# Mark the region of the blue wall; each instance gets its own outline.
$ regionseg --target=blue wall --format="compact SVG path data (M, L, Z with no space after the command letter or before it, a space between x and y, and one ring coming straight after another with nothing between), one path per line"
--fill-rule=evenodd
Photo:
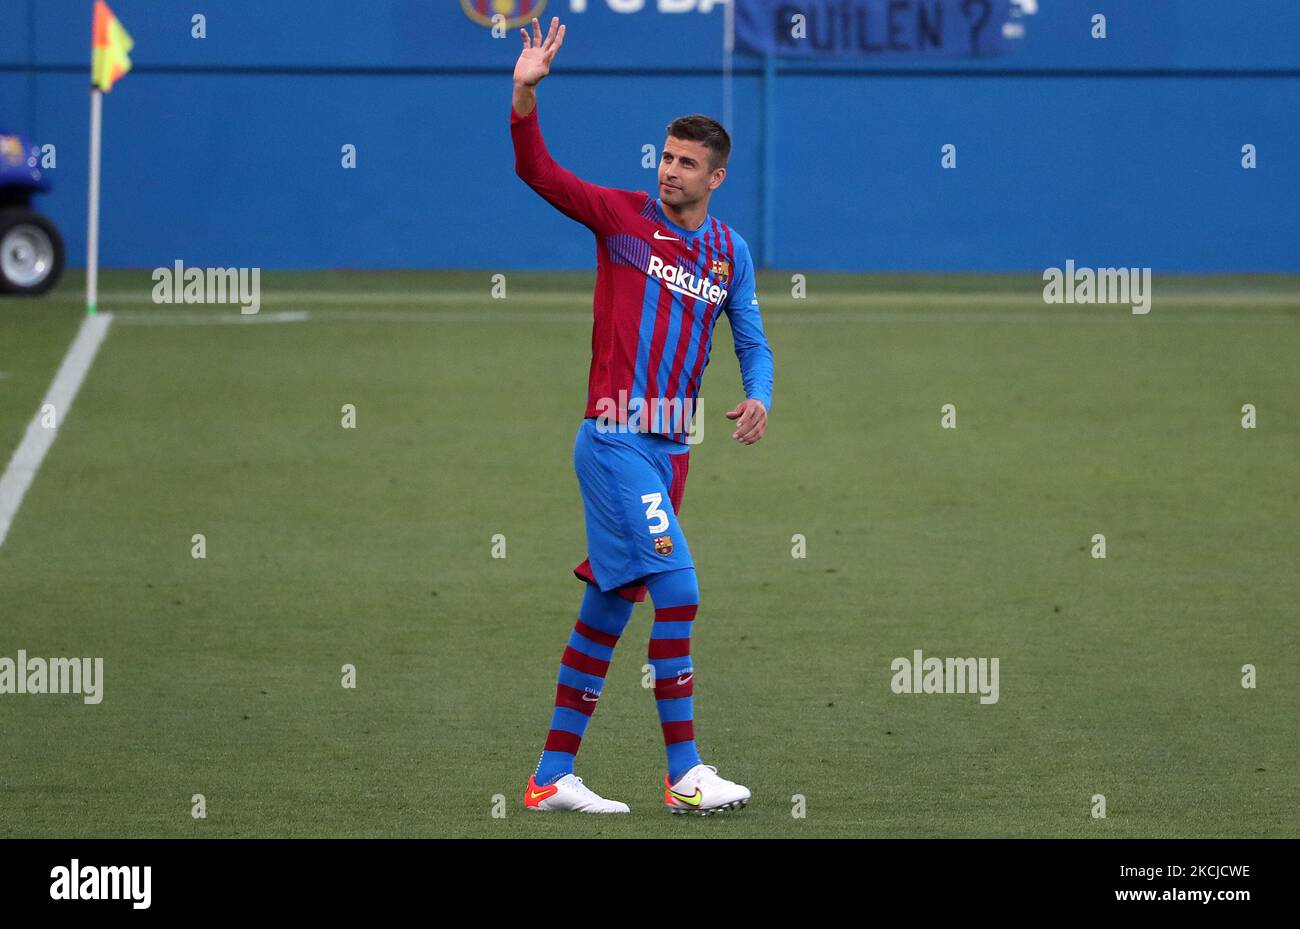
M1162 271L1300 271L1300 4L1290 0L1041 0L1014 52L996 59L779 64L772 99L774 162L772 264L802 270L1039 270L1071 258L1085 265L1148 265ZM101 255L108 267L149 267L185 263L292 268L343 267L591 268L591 234L550 209L515 177L508 130L510 72L520 44L516 32L499 41L464 15L457 0L318 0L314 2L117 0L111 6L136 38L135 68L106 99ZM554 74L541 88L540 117L554 155L583 178L611 186L653 190L654 170L641 167L643 144L661 145L666 122L688 111L722 115L722 8L682 13L612 11L609 0L585 0L586 12L570 13L571 0L549 0L570 28ZM72 265L84 263L90 0L0 0L0 123L57 146L56 191L42 202L66 233ZM763 85L760 62L738 57L730 173L711 209L762 249ZM1247 141L1259 147L1259 169L1242 170L1239 148ZM1109 39L1089 38L1089 16L1107 13ZM940 170L940 146L958 145L958 170ZM190 15L205 12L209 38L190 38ZM343 143L358 145L358 169L339 167Z

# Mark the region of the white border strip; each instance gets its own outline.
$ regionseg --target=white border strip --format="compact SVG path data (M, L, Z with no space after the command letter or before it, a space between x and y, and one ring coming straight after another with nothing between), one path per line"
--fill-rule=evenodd
M0 547L4 543L13 519L57 434L59 426L65 421L77 393L105 337L113 317L112 313L98 313L84 318L80 328L61 364L47 393L0 478ZM43 428L41 408L52 403L56 417L56 428Z
M209 312L173 311L152 312L124 310L118 312L117 325L141 325L152 326L175 325L227 325L270 324L304 322L310 320L311 314L307 311L293 311L269 312L249 315L218 314Z

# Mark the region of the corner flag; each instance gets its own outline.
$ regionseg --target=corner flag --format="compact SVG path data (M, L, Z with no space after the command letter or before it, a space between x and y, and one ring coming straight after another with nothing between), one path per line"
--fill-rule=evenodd
M92 85L105 92L110 91L114 83L131 69L132 63L128 56L134 45L133 40L103 0L96 0L94 7L93 36Z
M102 124L102 95L111 89L115 82L133 67L129 55L134 45L133 40L103 0L95 0L92 29L91 104L86 294L87 314L95 314L97 299L100 159Z

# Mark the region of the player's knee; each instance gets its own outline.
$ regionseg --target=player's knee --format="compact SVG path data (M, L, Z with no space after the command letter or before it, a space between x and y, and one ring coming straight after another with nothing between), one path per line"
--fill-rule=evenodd
M633 603L621 597L615 591L601 592L597 585L588 583L579 612L579 619L588 626L614 636L621 636L630 619L634 607Z
M700 598L697 576L693 566L652 575L645 580L646 585L656 610L664 608L699 604Z

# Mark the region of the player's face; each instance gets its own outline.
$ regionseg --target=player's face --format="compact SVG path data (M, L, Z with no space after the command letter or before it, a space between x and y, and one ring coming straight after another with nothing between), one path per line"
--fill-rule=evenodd
M700 142L680 139L669 136L665 143L658 171L659 195L663 201L677 207L685 206L707 198L722 182L726 173L725 168L709 169L709 149Z

